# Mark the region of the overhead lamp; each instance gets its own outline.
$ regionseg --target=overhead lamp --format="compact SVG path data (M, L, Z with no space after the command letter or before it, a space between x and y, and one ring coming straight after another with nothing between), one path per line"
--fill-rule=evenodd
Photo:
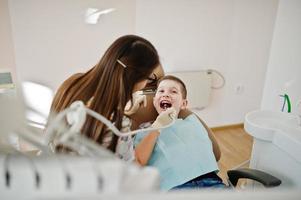
M100 10L96 8L89 8L86 10L85 17L85 22L88 24L97 24L99 19L101 15L105 15L112 12L116 10L115 8L109 8L104 10Z

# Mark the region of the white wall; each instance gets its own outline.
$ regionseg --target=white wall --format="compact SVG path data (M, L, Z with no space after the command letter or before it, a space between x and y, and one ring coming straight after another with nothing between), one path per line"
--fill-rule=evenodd
M16 64L18 73L23 80L31 80L43 83L55 89L71 74L88 69L97 62L111 42L121 35L131 33L136 33L146 37L157 47L166 71L193 70L213 68L218 70L226 77L226 86L222 89L213 91L211 104L204 110L197 113L211 126L215 126L243 122L244 115L249 111L260 108L260 104L269 52L278 2L277 0L163 0L85 0L28 0L24 1L16 0L10 0L9 5L12 27L12 33L15 49ZM90 7L94 7L102 9L113 7L117 10L103 17L97 25L88 25L84 23L84 10ZM238 86L244 86L243 94L236 94L234 89Z
M16 66L15 63L15 59L13 45L13 41L12 36L10 19L8 7L8 0L0 0L0 71L3 70L8 70L12 72L12 74L14 81L16 78L16 74L15 70Z
M243 122L245 114L249 111L259 109L261 101L264 81L273 31L278 2L274 0L197 0L192 0L188 1L184 0L154 0L150 1L146 0L137 0L136 19L136 31L152 41L158 49L162 59L163 64L166 71L196 70L212 68L216 69L222 73L226 79L226 86L222 89L213 91L211 104L204 110L197 113L211 126L238 123ZM235 94L235 88L240 85L244 88L242 94Z
M292 105L292 112L296 112L296 103L301 100L301 28L301 1L297 0L280 0L278 10L275 27L275 30L272 45L265 85L261 107L262 109L275 110L280 111L283 102L279 96L280 94L287 93L291 99Z
M134 33L135 17L135 0L91 0L87 1L79 0L28 0L24 1L16 0L10 0L9 5L12 24L13 36L15 44L15 50L17 70L22 80L31 80L43 83L55 89L69 76L74 73L87 70L97 63L108 46L118 37L125 34ZM116 11L101 17L98 24L94 25L85 24L84 18L86 9L91 8L105 9L115 7Z

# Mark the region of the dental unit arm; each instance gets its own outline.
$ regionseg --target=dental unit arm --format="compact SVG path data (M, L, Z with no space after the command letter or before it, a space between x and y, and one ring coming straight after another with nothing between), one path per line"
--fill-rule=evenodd
M56 115L50 123L46 133L32 128L26 123L25 114L20 97L11 96L7 96L0 94L0 102L1 111L6 114L0 117L1 130L0 131L0 141L6 142L7 148L3 149L0 143L0 171L2 172L0 178L0 199L22 199L25 197L28 199L35 199L57 197L61 197L77 198L80 196L95 196L100 197L107 195L122 193L133 193L158 191L159 175L156 170L149 168L141 168L133 162L127 163L117 158L113 153L91 140L80 134L80 130L85 121L86 115L89 112L81 102L76 102L71 106ZM29 152L16 151L19 150L6 140L13 134L28 143L37 147L42 153L38 156L34 156ZM57 154L51 146L54 141L70 147L81 154L87 156L79 156L71 154ZM107 122L110 127L116 131L116 127L111 123ZM91 114L100 117L93 112ZM135 185L138 182L142 184Z

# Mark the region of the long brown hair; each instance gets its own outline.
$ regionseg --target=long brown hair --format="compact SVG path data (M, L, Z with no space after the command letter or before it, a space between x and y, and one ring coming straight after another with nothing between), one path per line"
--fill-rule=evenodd
M119 130L122 125L122 119L124 115L124 108L128 100L132 98L132 94L134 86L137 82L141 81L147 78L160 63L158 54L154 46L148 41L141 37L133 35L127 35L117 39L107 50L99 62L95 66L85 73L80 74L76 74L67 79L60 87L57 92L52 103L51 110L53 112L58 112L66 108L73 102L77 100L81 100L86 104L93 96L93 100L89 106L89 108L99 113L112 121ZM100 122L89 116L87 118L82 130L83 134L101 144L102 144L106 131L106 127ZM118 137L114 135L108 149L115 151ZM116 61L119 60L127 66L125 67Z

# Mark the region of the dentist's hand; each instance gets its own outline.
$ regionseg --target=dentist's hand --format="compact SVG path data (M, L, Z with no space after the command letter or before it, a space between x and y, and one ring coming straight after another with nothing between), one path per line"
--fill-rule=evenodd
M147 104L147 101L146 96L142 94L142 91L138 91L132 94L132 96L133 106L131 101L127 102L127 104L126 104L124 113L129 116L137 112L138 109L143 105L145 108Z
M157 117L155 121L152 125L151 127L154 128L159 128L165 126L166 126L171 123L172 123L172 122L176 117L176 110L172 107L160 113L158 117Z

